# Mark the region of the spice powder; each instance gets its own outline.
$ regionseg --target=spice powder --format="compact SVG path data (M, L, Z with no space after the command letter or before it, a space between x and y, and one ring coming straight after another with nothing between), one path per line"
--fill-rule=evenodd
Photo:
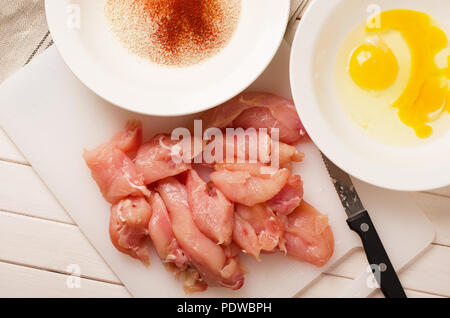
M158 64L174 66L185 66L195 64L216 54L228 44L238 24L241 10L241 0L107 0L105 7L106 16L110 22L112 31L122 44L134 54Z

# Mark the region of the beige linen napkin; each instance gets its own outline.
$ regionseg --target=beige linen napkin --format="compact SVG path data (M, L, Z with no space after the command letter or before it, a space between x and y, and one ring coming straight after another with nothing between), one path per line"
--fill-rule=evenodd
M0 0L0 83L2 82L14 72L30 61L36 54L44 50L52 44L45 17L44 0Z

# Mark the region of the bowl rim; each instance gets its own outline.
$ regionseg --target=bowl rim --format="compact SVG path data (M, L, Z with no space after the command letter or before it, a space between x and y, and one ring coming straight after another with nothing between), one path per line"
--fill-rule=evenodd
M345 0L329 0L327 1L314 1L309 5L300 22L295 35L291 51L290 66L290 76L292 95L302 122L311 139L315 143L322 153L348 174L367 183L383 188L400 191L424 191L437 189L450 185L450 173L433 174L419 173L413 174L407 169L400 169L396 170L378 166L363 160L358 162L357 152L352 150L334 134L321 113L312 78L314 73L314 50L321 35L324 23L333 10Z
M280 8L284 8L282 16L276 16L279 20L279 27L270 44L270 50L267 50L262 62L260 63L251 70L248 77L240 86L233 89L227 89L227 93L218 98L213 102L194 103L201 106L184 107L180 110L169 112L165 111L171 107L156 107L152 108L144 106L142 101L138 100L130 94L126 96L113 93L111 95L111 90L101 84L101 77L105 77L104 72L94 69L95 73L84 64L89 63L95 65L94 59L89 59L89 54L82 49L76 52L84 55L80 56L75 53L73 49L76 44L68 40L66 36L67 32L57 20L55 16L58 12L57 8L71 3L70 0L54 1L56 0L45 0L45 9L49 30L55 45L59 53L66 64L72 72L82 83L96 94L111 104L123 109L140 114L158 117L170 117L185 116L202 112L220 105L238 95L246 89L264 72L275 56L282 42L288 24L291 5L290 0L283 0L279 3ZM81 61L83 58L88 60Z

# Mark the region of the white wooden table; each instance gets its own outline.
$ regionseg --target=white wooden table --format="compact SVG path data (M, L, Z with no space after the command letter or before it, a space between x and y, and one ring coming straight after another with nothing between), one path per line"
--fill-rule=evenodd
M67 213L59 204L12 142L0 127L0 297L131 297L128 292L108 266L96 252ZM401 273L400 277L410 297L450 297L450 187L432 192L414 193L413 197L433 223L436 231L436 237L433 244ZM356 250L301 293L301 297L334 297L361 272L367 262L363 250ZM51 45L51 38L47 35L36 52L40 51ZM78 287L72 274L77 268L81 269L81 283ZM286 37L292 37L292 33L295 28L291 28ZM380 297L381 293L375 293L375 297Z

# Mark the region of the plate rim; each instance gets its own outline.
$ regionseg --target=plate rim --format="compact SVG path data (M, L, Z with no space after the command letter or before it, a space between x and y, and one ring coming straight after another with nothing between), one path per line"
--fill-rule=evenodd
M350 149L341 140L332 134L333 130L328 127L320 114L313 81L307 80L308 76L313 74L313 54L322 29L316 26L323 24L332 10L344 0L330 0L328 1L313 1L306 10L299 24L295 34L292 46L290 62L290 76L292 96L301 119L312 140L320 150L326 156L345 172L360 180L378 187L398 191L427 191L442 188L450 185L450 174L443 173L439 175L427 173L418 176L417 172L413 175L410 170L399 170L389 169L389 176L381 167L365 162L354 165L359 158L352 158L343 151ZM306 103L310 106L303 107ZM358 153L353 150L353 154Z
M158 117L172 117L185 116L203 112L220 105L238 95L246 89L264 72L275 56L283 40L289 20L291 4L291 0L282 0L279 6L285 9L283 15L280 19L279 29L273 41L271 49L267 50L267 54L264 61L257 66L251 76L238 88L233 90L216 99L214 103L195 102L201 106L179 108L175 111L169 113L164 111L168 107L145 107L142 102L136 101L136 97L134 97L134 103L123 101L126 99L133 100L132 94L120 96L109 94L107 88L94 79L104 72L89 73L85 69L78 66L81 58L77 58L71 51L70 47L74 45L74 41L69 41L63 37L69 31L64 31L65 28L57 23L57 18L53 17L59 12L57 8L71 4L70 0L45 0L45 11L49 30L55 45L59 53L66 64L72 72L82 83L96 94L111 104L117 107L140 114ZM95 60L91 58L91 62L95 64ZM87 53L85 57L90 55Z

